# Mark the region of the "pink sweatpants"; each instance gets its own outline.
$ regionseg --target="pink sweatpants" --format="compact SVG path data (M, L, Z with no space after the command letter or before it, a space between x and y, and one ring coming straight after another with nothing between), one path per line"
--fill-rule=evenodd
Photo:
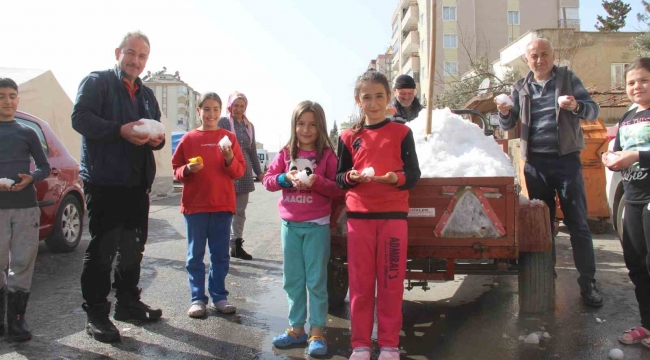
M347 219L348 230L347 239L349 282L349 289L351 304L351 323L352 333L351 344L353 348L372 346L371 338L374 318L375 300L375 288L377 290L378 343L380 347L398 347L399 341L399 335L402 325L402 306L407 253L407 221L396 219L375 220L371 219Z

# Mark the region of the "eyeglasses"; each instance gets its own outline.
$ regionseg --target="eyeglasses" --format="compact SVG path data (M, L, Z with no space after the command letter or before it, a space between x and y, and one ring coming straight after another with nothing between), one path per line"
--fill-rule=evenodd
M400 91L398 90L397 92L398 96L414 96L415 94L415 90L405 91L404 90Z

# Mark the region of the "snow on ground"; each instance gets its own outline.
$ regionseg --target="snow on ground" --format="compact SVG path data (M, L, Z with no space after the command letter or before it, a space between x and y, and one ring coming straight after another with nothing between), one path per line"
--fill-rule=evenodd
M426 109L422 110L417 118L407 124L413 131L418 159L423 178L448 177L482 177L515 176L515 170L508 157L492 136L486 136L480 127L445 108L433 110L432 131L430 135L425 135L426 117Z

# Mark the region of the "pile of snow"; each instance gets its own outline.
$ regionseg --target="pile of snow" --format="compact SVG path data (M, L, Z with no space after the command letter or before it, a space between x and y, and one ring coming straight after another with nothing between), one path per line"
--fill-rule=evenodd
M422 110L417 118L407 124L413 131L418 159L423 178L448 177L496 177L515 176L515 170L509 158L492 136L486 136L480 127L445 108L433 110L432 131L430 135L425 135L426 117L426 109Z
M147 133L151 137L157 137L162 134L163 136L166 131L165 125L160 122L155 120L147 119L140 119L139 121L143 123L142 125L134 125L133 130L139 133Z

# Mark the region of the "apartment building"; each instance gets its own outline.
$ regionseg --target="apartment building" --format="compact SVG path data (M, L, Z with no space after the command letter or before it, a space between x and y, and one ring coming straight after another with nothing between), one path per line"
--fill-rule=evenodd
M162 112L168 120L169 124L164 124L172 131L188 131L197 128L200 124L197 118L196 107L200 97L200 93L196 92L187 84L181 80L178 72L171 74L166 73L166 67L162 70L154 73L149 72L143 79L144 84L153 90Z
M434 78L436 94L444 90L444 84L455 80L470 69L470 60L484 54L490 62L498 59L499 51L528 31L543 28L580 28L579 10L579 0L436 0L436 17L431 20L431 9L434 0L398 0L396 9L391 19L392 33L389 64L393 79L400 74L408 74L414 77L418 85L420 96L425 99L429 76L429 64L430 28L432 24L436 27L436 66Z

